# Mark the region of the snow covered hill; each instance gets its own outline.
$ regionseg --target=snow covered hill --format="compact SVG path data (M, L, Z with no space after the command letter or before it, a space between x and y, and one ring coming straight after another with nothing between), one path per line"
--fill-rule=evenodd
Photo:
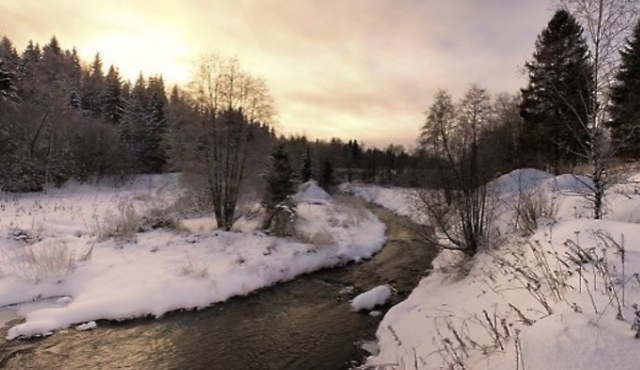
M392 308L385 316L378 330L379 353L369 358L364 368L373 369L545 369L573 369L590 370L613 369L638 369L640 365L640 312L635 304L640 304L640 190L638 174L628 175L624 183L610 189L607 196L605 220L590 220L589 202L582 197L587 179L566 175L556 177L538 170L524 169L503 176L492 183L499 206L492 226L500 232L488 250L481 252L470 261L460 261L454 253L442 252L434 262L435 270L419 284L407 300ZM527 193L554 205L554 218L540 219L535 234L526 237L516 230L514 205ZM368 186L351 186L352 192L397 212L422 219L407 203L412 193L407 189L384 189Z
M90 322L100 319L118 320L148 315L159 316L172 310L201 308L312 271L370 257L384 245L385 226L366 209L354 209L333 199L315 184L306 184L296 198L298 202L298 238L275 238L258 231L253 220L240 220L241 231L223 232L215 229L215 221L210 218L179 220L177 225L163 218L163 210L172 205L182 194L175 175L141 177L124 187L70 184L47 193L21 194L0 193L0 309L9 307L25 318L25 322L8 329L8 339L44 334L53 330L79 324L78 329L89 329L96 326Z

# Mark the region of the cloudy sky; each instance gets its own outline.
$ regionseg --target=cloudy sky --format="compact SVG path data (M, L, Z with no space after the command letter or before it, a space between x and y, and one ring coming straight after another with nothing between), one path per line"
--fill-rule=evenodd
M0 0L0 34L7 35L21 51L29 39L44 44L55 33L64 48L75 46L87 61L99 51L106 65L115 64L126 78L134 79L140 70L146 75L162 73L168 83L183 83L188 81L193 63L202 53L214 52L238 57L245 69L266 80L277 103L280 124L283 132L305 134L312 138L356 138L371 146L383 146L394 143L412 146L434 91L443 87L459 98L473 81L493 92L514 92L527 82L521 72L523 62L531 57L535 39L552 14L548 0L135 0Z

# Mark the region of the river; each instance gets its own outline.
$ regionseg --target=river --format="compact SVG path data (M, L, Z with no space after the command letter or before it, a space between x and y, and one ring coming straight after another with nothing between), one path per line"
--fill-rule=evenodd
M119 322L99 321L97 330L80 332L73 330L59 331L46 338L5 342L0 338L0 369L134 369L293 370L346 370L361 362L366 354L357 343L375 339L375 333L382 316L374 317L368 314L349 312L349 300L358 293L382 284L391 284L397 291L389 305L382 307L383 311L404 299L424 276L437 252L435 248L416 242L411 223L380 208L373 208L374 213L387 225L387 245L369 261L316 272L259 291L245 297L238 297L199 311L173 312L159 319L143 318ZM344 288L353 287L355 292L345 293ZM3 337L7 333L5 328L0 331Z

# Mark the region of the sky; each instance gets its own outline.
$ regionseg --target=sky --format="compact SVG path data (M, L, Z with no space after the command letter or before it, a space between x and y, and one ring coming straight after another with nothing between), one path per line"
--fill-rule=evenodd
M266 81L276 102L280 132L287 134L306 134L310 139L338 137L344 140L356 139L368 146L384 147L392 143L410 147L414 144L433 95L439 89L446 89L459 99L473 82L494 93L515 92L527 82L522 70L525 61L531 58L536 37L553 15L548 0L134 0L0 0L0 33L10 38L21 52L29 39L44 45L54 34L66 50L74 46L87 62L99 51L106 66L114 64L125 78L134 80L140 71L146 75L162 74L168 84L184 84L189 80L194 63L204 54L214 52L239 59L244 69Z

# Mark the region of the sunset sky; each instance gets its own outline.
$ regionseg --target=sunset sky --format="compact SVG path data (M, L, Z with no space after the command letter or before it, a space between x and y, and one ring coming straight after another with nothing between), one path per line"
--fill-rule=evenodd
M76 46L83 59L89 60L99 51L106 65L115 64L126 78L134 79L140 70L146 75L161 73L169 84L188 82L193 62L204 53L214 52L238 57L245 69L266 80L277 103L280 126L284 132L306 134L312 138L356 138L371 146L385 146L391 143L413 146L432 96L437 89L445 88L458 98L473 81L493 92L514 92L526 82L521 70L525 60L531 58L536 37L553 13L547 0L152 0L45 0L0 0L0 33L9 37L21 52L29 39L44 45L54 33L65 49Z

